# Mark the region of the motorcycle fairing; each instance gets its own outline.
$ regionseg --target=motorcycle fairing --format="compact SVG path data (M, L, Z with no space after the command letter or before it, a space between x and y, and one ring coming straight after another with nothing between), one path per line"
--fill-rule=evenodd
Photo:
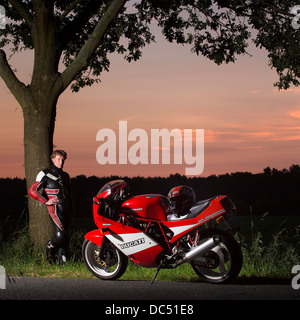
M168 208L169 204L168 200L165 196L157 194L146 194L144 195L140 195L132 197L125 201L122 205L122 212L129 214L136 215L142 218L154 220L167 220Z
M103 233L98 229L96 230L91 231L84 236L84 238L98 245L99 246L103 245L102 244L103 238Z
M194 223L190 224L189 222L189 224L181 226L173 227L168 225L168 227L174 234L173 238L175 237L176 239L182 235L187 232L187 231L192 229L198 225L200 224L198 223Z
M173 243L186 233L194 228L199 226L216 218L227 212L219 202L227 196L217 196L211 200L210 205L197 215L191 218L187 219L182 219L175 221L174 220L170 221L162 221L166 226L174 232L174 235L170 242Z
M128 256L144 250L149 249L157 245L158 245L158 243L152 239L146 234L143 232L138 232L136 233L129 233L121 234L120 237L117 237L113 234L106 234L106 237L122 252L126 255Z
M158 262L157 256L162 252L162 249L159 245L152 247L136 253L129 256L130 259L134 262L141 266L149 268L153 268L158 267L159 263Z
M108 218L103 218L99 220L97 225L100 230L96 230L89 233L92 236L97 235L97 231L103 236L107 237L120 251L133 260L139 261L138 263L143 266L148 267L153 267L157 266L156 258L159 253L163 251L164 248L156 241L145 233L140 230L122 223L112 220ZM87 239L97 244L97 238L93 237L89 237L92 239Z

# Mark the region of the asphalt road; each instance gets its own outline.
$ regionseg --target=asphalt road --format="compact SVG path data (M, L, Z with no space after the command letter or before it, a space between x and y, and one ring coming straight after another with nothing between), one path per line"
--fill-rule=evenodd
M127 300L142 300L161 301L170 300L174 301L211 300L300 300L300 289L297 290L293 289L290 283L269 282L258 280L251 283L240 281L230 284L217 285L200 282L173 282L155 281L153 285L146 281L103 281L96 279L73 279L39 278L13 277L15 278L6 278L5 289L0 289L0 300L107 300L114 301Z

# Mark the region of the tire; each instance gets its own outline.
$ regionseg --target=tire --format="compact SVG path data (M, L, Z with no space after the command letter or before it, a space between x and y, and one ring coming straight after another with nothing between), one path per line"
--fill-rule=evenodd
M214 283L225 283L230 281L237 277L242 267L243 259L241 250L239 245L233 237L225 232L221 230L215 229L208 229L200 232L200 239L197 244L199 244L205 240L214 236L219 236L221 240L220 244L215 247L203 256L198 257L191 261L191 265L196 274L202 279L207 282Z
M92 274L100 279L105 280L114 280L119 278L123 275L126 270L128 263L128 258L119 250L107 239L103 243L104 247L102 253L102 260L99 256L100 250L100 246L97 245L90 241L85 239L82 246L82 253L83 259L87 267Z

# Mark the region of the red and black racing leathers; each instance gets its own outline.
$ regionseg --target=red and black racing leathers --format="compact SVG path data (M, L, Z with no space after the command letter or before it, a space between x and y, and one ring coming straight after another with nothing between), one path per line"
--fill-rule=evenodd
M58 250L59 262L60 264L64 264L66 257L66 253L69 242L69 231L72 220L73 212L70 184L70 178L68 174L61 169L52 164L51 168L40 171L36 178L36 182L30 187L29 192L30 196L44 204L51 198L56 198L60 201L54 205L48 205L47 207L49 215L52 221L55 232L54 237L47 243L47 253L52 255L54 250Z

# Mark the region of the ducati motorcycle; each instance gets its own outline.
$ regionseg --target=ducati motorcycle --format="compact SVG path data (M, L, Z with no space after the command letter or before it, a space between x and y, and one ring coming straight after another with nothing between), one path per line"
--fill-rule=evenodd
M140 266L157 269L153 282L160 269L173 269L185 263L189 263L197 275L205 281L213 283L225 283L235 278L240 272L242 265L242 255L240 247L233 235L239 228L239 223L235 213L236 209L234 204L227 195L219 195L212 198L194 203L187 214L177 216L170 209L170 202L167 197L157 194L147 194L135 196L129 198L126 191L127 183L123 180L114 180L104 185L93 199L93 216L97 229L86 234L82 247L82 254L84 262L92 274L103 280L112 280L121 277L126 270L129 259Z

